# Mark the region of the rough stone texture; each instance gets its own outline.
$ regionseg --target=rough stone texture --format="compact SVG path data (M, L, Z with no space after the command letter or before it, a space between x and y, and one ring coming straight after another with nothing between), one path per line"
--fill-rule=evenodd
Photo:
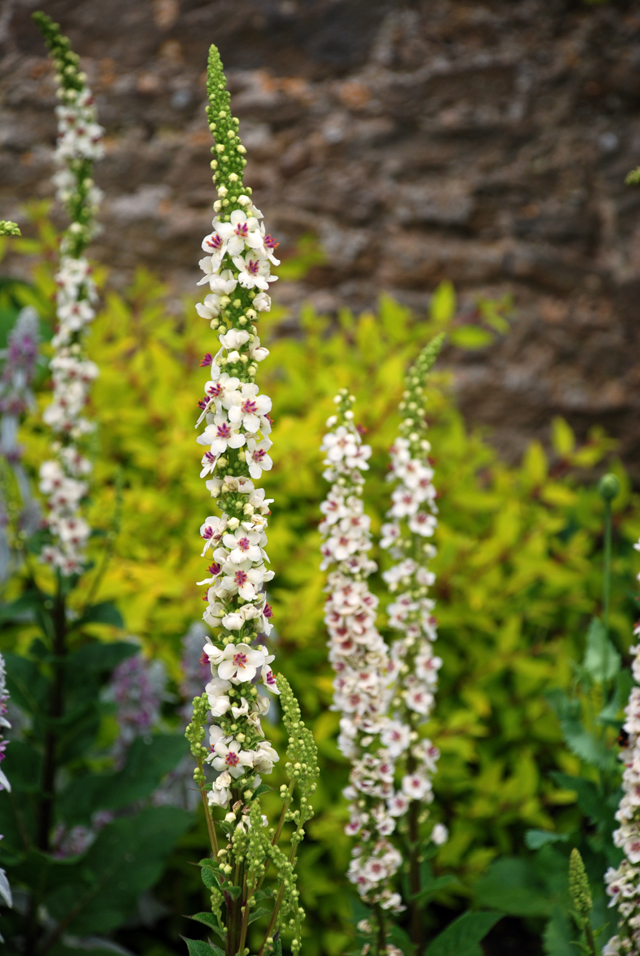
M551 417L562 414L583 434L596 422L621 439L621 454L640 478L640 192L624 186L625 173L640 162L640 7L622 0L596 7L566 0L415 0L134 0L5 0L1 7L0 206L3 218L19 218L19 203L32 196L48 196L54 132L52 75L29 13L40 4L60 22L84 60L108 134L107 155L95 177L106 193L102 219L107 227L94 248L96 257L110 264L114 283L125 284L137 262L161 271L176 291L193 288L200 241L211 219L210 144L204 116L204 70L209 42L221 48L250 160L247 177L286 255L304 234L317 234L326 252L326 264L315 266L302 282L279 282L275 298L294 312L305 297L324 310L370 307L384 288L422 313L437 282L449 277L458 287L462 312L472 312L476 296L513 294L517 312L512 334L474 355L449 348L460 401L469 421L491 425L500 450L514 459L533 435L547 439Z

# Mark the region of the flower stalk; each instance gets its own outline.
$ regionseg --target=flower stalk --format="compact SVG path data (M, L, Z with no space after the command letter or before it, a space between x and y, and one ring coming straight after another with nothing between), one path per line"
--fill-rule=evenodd
M96 229L95 216L100 195L91 178L93 161L102 156L102 128L97 125L91 92L86 83L86 76L79 68L79 59L57 25L45 13L36 12L32 16L42 33L55 67L60 105L56 108L58 136L55 158L58 170L54 177L58 198L67 211L71 223L62 238L60 265L56 278L58 327L52 341L54 353L51 363L53 382L53 400L44 412L44 420L55 436L51 446L53 457L41 465L39 488L48 500L47 526L52 540L42 549L41 558L55 569L57 582L51 614L53 679L48 711L49 723L45 738L37 844L40 850L49 851L55 798L57 723L64 714L64 671L67 652L67 598L73 576L83 572L85 558L84 553L90 530L80 511L89 488L85 480L91 470L91 464L78 448L78 442L92 430L92 424L82 416L90 384L97 375L98 369L84 354L84 340L87 327L94 317L95 288L84 252Z
M405 908L392 884L403 859L388 837L395 831L398 812L393 787L395 760L410 743L407 729L386 717L393 671L386 644L376 627L377 599L368 588L367 578L377 567L368 554L372 546L369 517L365 514L362 498L367 461L371 454L354 423L353 399L344 388L335 396L336 414L329 418L321 449L325 455L325 478L332 486L321 508L324 518L319 527L323 537L321 570L328 570L324 619L329 633L329 659L335 672L333 709L341 713L338 746L350 763L349 784L343 793L349 802L349 822L344 831L356 838L348 874L362 898L373 910L367 929L376 956L388 953L385 912L399 913Z
M84 566L84 553L91 528L81 516L81 504L88 492L87 477L91 471L91 464L77 446L94 427L83 415L91 384L98 373L97 365L87 359L85 352L85 332L95 316L96 291L91 266L83 254L96 230L95 216L101 196L92 179L93 162L103 156L102 129L97 123L92 93L86 83L86 76L79 68L79 59L57 25L45 13L34 13L33 18L42 33L55 66L60 104L56 108L58 136L55 158L58 170L54 177L58 199L67 211L71 223L62 238L60 264L56 277L58 327L52 341L54 353L51 363L53 382L53 400L44 412L44 420L55 436L51 446L53 457L40 466L40 491L49 499L47 523L52 541L43 549L42 558L65 577L81 573Z
M433 800L432 787L439 751L421 732L433 710L441 659L434 654L433 647L437 634L433 600L428 594L436 578L428 566L436 551L428 539L432 537L437 523L436 491L433 482L433 470L428 459L430 449L424 412L424 392L429 373L440 351L444 338L441 334L425 347L408 374L400 411L403 416L398 437L392 447L389 479L394 485L389 520L382 528L381 547L388 550L397 563L382 575L394 599L388 608L389 627L402 633L391 645L391 658L396 679L389 707L392 723L402 730L406 744L399 761L401 788L394 798L399 818L407 815L410 902L410 934L418 956L424 949L423 908L418 896L420 892L420 865L424 842L420 827L430 816L426 805ZM426 841L440 846L447 838L446 827L436 823Z
M221 514L208 516L201 526L202 553L211 563L201 585L206 587L204 621L215 632L204 644L202 662L211 672L204 694L194 699L192 719L186 732L197 765L194 775L205 809L212 857L202 862L211 891L211 904L225 938L225 956L243 955L251 915L270 863L276 867L280 884L260 953L271 950L282 928L293 932L292 951L300 950L300 911L294 868L297 847L312 811L309 801L318 772L314 744L301 720L298 705L286 680L272 671L274 656L264 643L272 629L265 587L273 577L266 551L270 498L255 484L270 467L271 400L260 392L255 380L259 363L269 355L258 337L259 316L270 309L271 266L280 264L273 254L278 244L268 235L243 179L246 162L218 51L211 46L207 74L209 128L214 137L212 168L217 195L211 233L204 237L201 284L210 290L196 309L216 334L219 348L205 355L200 365L211 368L196 427L204 426L196 441L204 448L201 475ZM284 724L289 736L286 770L290 782L280 790L284 805L281 825L291 824L289 856L277 845L283 829L269 827L259 808L263 775L270 774L280 755L265 738L262 721L270 709L270 694L280 695ZM216 807L226 811L222 820L212 818ZM296 810L289 805L295 788L299 802Z

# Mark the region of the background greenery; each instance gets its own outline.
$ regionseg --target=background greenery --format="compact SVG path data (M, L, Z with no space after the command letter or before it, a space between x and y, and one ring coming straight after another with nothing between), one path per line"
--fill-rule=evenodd
M558 720L544 695L554 688L570 689L575 677L571 662L582 657L589 618L599 610L603 508L593 480L605 467L619 475L623 489L615 504L613 639L624 655L631 641L635 561L632 545L640 534L640 510L610 440L597 432L580 448L564 421L549 423L550 453L535 442L516 468L501 462L484 434L469 431L457 409L449 375L441 370L432 376L428 411L440 509L435 593L440 630L437 648L444 661L432 735L443 753L435 786L434 814L448 824L452 836L433 862L436 872L456 873L461 883L438 896L430 919L443 926L492 860L503 853L528 858L523 834L530 828L572 831L582 818L574 793L555 784L549 772L579 773L580 762L563 741ZM265 476L266 493L275 498L268 551L276 574L271 593L277 636L277 664L294 686L320 749L322 770L314 817L301 851L300 883L307 913L306 955L344 953L349 947L354 896L344 876L349 850L341 792L348 770L334 743L338 717L330 711L331 685L322 620L323 576L318 569L318 507L326 492L318 448L336 389L345 385L357 396L356 413L374 450L365 501L376 531L387 507L387 449L394 438L404 370L425 342L444 327L454 347L490 347L492 336L508 334L507 303L479 303L477 326L459 326L452 287L443 285L432 298L430 316L417 316L385 297L375 314L318 316L308 307L297 320L278 311L261 318L261 338L272 354L261 370L261 388L274 399L274 470ZM203 352L215 349L215 338L188 300L179 316L166 312L166 290L154 276L140 272L124 295L109 290L89 338L89 356L101 366L89 413L98 425L94 443L96 462L89 521L109 534L94 543L96 564L77 593L78 602L116 600L129 632L140 636L149 655L162 658L177 682L182 635L200 614L198 528L210 507L200 478L194 423L206 372L198 366ZM182 952L183 914L201 909L199 874L188 862L198 859L206 843L200 820L171 859L156 893L168 911L155 926L122 931L120 939L138 953ZM18 241L32 261L33 287L11 285L0 288L0 318L7 326L18 302L38 305L45 326L52 323L56 237L41 206L34 209L39 239ZM34 475L50 440L35 413L22 430L28 464ZM17 650L25 650L32 636L25 626ZM282 269L304 269L305 253ZM122 635L106 626L100 631L107 641ZM50 400L44 388L38 395L40 410ZM104 287L107 274L98 269L97 280ZM385 598L378 577L372 585Z

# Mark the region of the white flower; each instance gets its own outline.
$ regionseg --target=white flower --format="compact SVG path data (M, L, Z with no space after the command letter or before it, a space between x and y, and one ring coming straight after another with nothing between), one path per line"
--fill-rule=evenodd
M223 771L214 782L212 787L207 796L209 805L226 807L230 801L231 795L230 787L232 782L231 774L227 771Z
M255 650L245 643L231 644L226 646L217 664L219 677L234 683L252 681L256 674L258 668L265 664L265 655L260 651Z
M235 740L231 740L228 744L224 742L230 738L220 738L214 745L215 756L211 762L214 768L220 771L227 771L233 778L237 778L245 773L247 769L253 767L254 761L254 756L252 752L241 750L241 744Z
M267 453L273 443L268 439L264 439L259 442L252 438L247 438L247 450L245 453L245 459L249 469L250 476L254 479L258 479L261 477L263 470L271 470L273 462L271 458Z
M397 720L390 720L386 724L380 735L381 741L387 748L391 757L397 758L408 748L410 740L410 728L406 725Z
M211 453L216 456L223 454L229 448L238 448L245 444L246 440L244 434L236 431L232 428L224 413L219 413L214 416L214 421L206 427L204 432L197 439L197 443L204 445L209 445Z
M226 244L226 249L232 257L238 256L243 253L245 248L264 251L264 239L260 229L260 225L257 218L252 216L247 217L245 213L239 210L234 210L231 214L229 222L222 222L214 221L214 229Z
M260 741L255 753L253 765L254 769L259 773L267 774L272 772L274 763L278 762L279 758L278 754L271 744L267 741Z
M240 564L246 561L258 562L262 559L263 553L260 545L260 541L262 536L258 533L253 533L247 532L243 527L230 534L223 535L223 544L229 551L229 561L236 564Z
M220 300L220 296L214 293L211 293L205 297L204 302L196 304L196 312L203 318L209 320L220 315L221 309Z
M267 291L270 283L276 281L277 277L270 275L270 269L268 260L261 258L253 252L249 252L244 257L240 256L233 257L233 263L239 271L238 280L241 286L248 289L257 288Z
M402 779L402 790L411 800L422 800L425 795L431 791L431 782L424 776L418 773L405 775Z
M448 828L442 824L436 824L433 829L431 835L431 840L435 845L440 846L446 842L448 838Z
M270 297L264 292L259 292L255 297L252 304L254 309L259 312L262 311L270 311L271 303Z
M240 391L235 392L229 396L229 420L235 425L242 425L245 430L253 434L260 430L262 419L270 412L272 405L271 400L267 396L258 394L258 386L252 383L242 385Z

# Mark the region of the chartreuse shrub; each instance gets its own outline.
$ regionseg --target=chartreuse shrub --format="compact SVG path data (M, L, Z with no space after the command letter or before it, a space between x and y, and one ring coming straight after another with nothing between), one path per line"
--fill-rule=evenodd
M435 879L444 869L461 879L457 890L434 888L435 900L452 907L493 859L504 853L528 859L522 840L527 829L567 831L583 818L574 790L550 777L552 770L575 777L580 772L580 758L566 748L555 711L544 696L549 689L571 689L574 661L583 657L588 620L601 606L600 572L603 504L590 478L612 456L612 444L597 431L579 445L565 422L555 420L550 429L550 453L534 442L516 467L503 463L482 433L469 431L456 407L447 373L433 372L428 389L430 439L439 497L438 553L433 562L439 627L440 691L429 734L442 752L434 787L436 806L451 834L432 862ZM344 309L335 320L305 308L295 322L277 310L261 317L261 339L272 350L261 383L272 399L277 456L264 484L268 495L277 490L269 539L280 666L295 689L319 747L321 768L314 818L300 852L298 885L307 915L304 953L343 953L352 934L353 899L344 876L350 856L342 791L348 770L335 745L338 715L328 710L332 692L323 625L323 575L317 561L319 504L324 495L318 448L337 387L358 395L360 418L373 452L365 504L377 532L388 506L388 486L383 478L389 448L397 432L404 371L430 337L450 327L454 343L484 345L504 320L491 304L483 303L481 324L458 328L452 289L444 284L434 296L428 317L417 317L385 296L376 312L355 316ZM93 386L90 416L99 423L93 442L96 461L88 521L112 528L121 481L122 499L117 537L89 544L97 558L112 552L92 601L117 599L129 629L142 635L150 652L176 671L180 639L192 619L200 561L191 544L199 527L200 485L194 441L194 395L200 391L203 322L188 299L179 315L166 311L164 286L142 271L125 294L107 293L88 340L89 357L99 358L101 373ZM627 591L633 576L633 543L640 531L636 501L621 465L611 462L623 488L613 504L614 541L611 634L624 654L634 609ZM33 208L39 238L13 241L33 262L33 287L12 286L12 295L51 316L53 235L42 207ZM25 459L34 471L46 452L47 436L35 415L24 428ZM89 579L76 590L70 606L81 608L91 586ZM160 894L169 907L174 903L169 876ZM177 914L203 908L197 897L191 906L183 902ZM386 590L370 578L384 605ZM20 640L25 648L31 635L25 626Z
M138 649L130 642L96 640L94 625L122 628L121 618L113 603L92 600L99 579L85 553L92 527L104 529L104 521L87 522L85 503L89 491L91 423L84 416L85 397L98 369L84 354L85 330L95 315L96 291L84 253L93 232L97 195L90 176L93 160L99 156L101 132L77 57L50 18L36 15L56 65L61 100L56 183L71 222L51 263L56 269L56 333L52 340L53 398L46 396L44 414L33 421L41 440L39 460L30 477L47 499L40 531L32 534L22 519L3 531L3 545L9 553L8 568L18 572L7 584L0 612L6 668L6 685L14 711L15 735L7 752L0 785L1 895L13 907L0 909L0 932L5 952L60 956L92 947L102 953L110 946L102 936L120 926L135 910L139 896L158 879L172 846L189 825L189 816L180 808L145 806L164 773L176 764L185 748L179 735L136 740L119 767L110 759L106 739L100 739L108 713L100 692L114 668ZM2 493L3 517L23 516L30 501L24 490L27 476L11 431L30 403L19 391L27 388L35 364L37 316L22 313L16 336L11 336L2 386ZM2 715L6 701L4 664L2 668ZM66 838L74 833L73 848ZM23 374L15 376L18 361Z

